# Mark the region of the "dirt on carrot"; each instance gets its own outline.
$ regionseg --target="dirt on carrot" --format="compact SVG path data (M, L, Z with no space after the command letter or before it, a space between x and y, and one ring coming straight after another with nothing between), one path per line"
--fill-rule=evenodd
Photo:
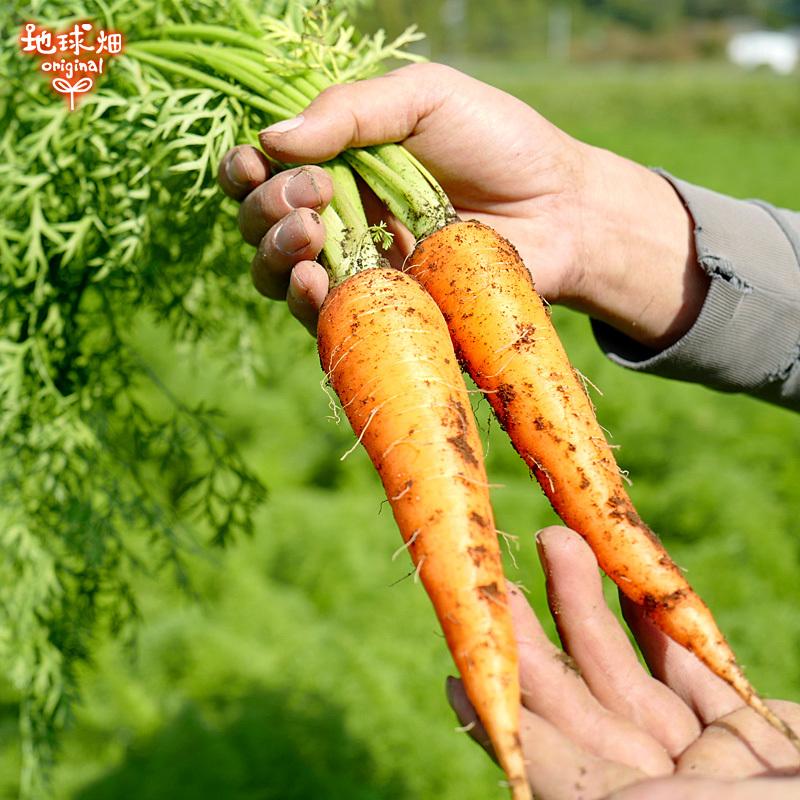
M514 800L530 798L519 736L520 693L517 655L479 437L466 390L440 310L417 282L397 270L374 268L356 274L333 289L321 309L318 327L318 345L321 363L356 434L379 472L396 520L417 573L430 596L467 693L490 738L511 785Z
M564 523L585 537L603 569L627 597L641 605L660 629L698 657L717 675L730 684L753 709L800 746L798 736L765 705L743 673L707 606L690 586L657 537L640 518L626 492L618 466L597 421L584 385L571 365L550 320L549 310L534 289L532 279L514 247L490 228L475 221L452 223L423 240L407 262L406 271L424 285L444 314L459 358L479 388L485 393L499 421Z

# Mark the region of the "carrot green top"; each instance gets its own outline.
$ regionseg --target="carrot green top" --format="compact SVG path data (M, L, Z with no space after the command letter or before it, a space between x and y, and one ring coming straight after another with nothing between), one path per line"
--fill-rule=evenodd
M392 59L420 60L403 49L420 37L412 27L388 44L382 31L372 36L359 36L347 22L344 12L332 16L323 5L278 19L241 13L238 29L195 24L165 26L157 30L158 38L129 42L126 54L156 70L177 75L195 85L206 86L263 111L267 124L296 116L322 91L334 84L369 77ZM374 244L388 246L391 236L382 228L368 227L352 172L359 174L387 207L419 239L456 218L446 194L426 169L405 148L391 143L346 151L339 157L324 165L334 181L335 199L322 215L328 233L322 257L334 284L361 269L379 265L382 259Z
M22 51L9 27L6 47L1 48L0 135L0 456L4 492L0 538L8 580L0 581L0 669L19 697L21 794L43 797L58 731L69 718L81 674L75 665L90 658L104 624L126 633L136 627L137 590L130 578L140 567L155 572L171 565L183 577L183 553L196 548L196 537L221 545L251 530L266 488L204 401L173 391L142 344L141 328L155 320L165 336L202 360L210 343L235 342L236 371L251 377L257 373L254 325L280 310L257 304L237 254L238 236L224 213L215 174L222 155L237 142L255 141L258 129L296 114L326 85L367 77L395 58L417 58L402 51L419 36L411 29L395 40L360 36L338 9L356 6L360 0L142 0L132 3L97 0L10 1L7 20L24 31L31 20L51 37L79 22L125 36L125 49L73 109L53 92L44 62ZM353 179L353 164L418 234L445 217L446 201L423 176L416 185L389 164L392 148L352 152L328 167L336 184L336 199L326 214L328 237L324 258L336 282L353 270L379 263L386 232L367 227ZM415 175L413 161L399 153L407 176ZM164 474L179 476L174 486L164 484Z

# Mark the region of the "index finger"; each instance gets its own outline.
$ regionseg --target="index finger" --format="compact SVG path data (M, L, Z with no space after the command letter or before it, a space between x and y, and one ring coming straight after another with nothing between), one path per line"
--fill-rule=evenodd
M744 702L732 688L716 675L693 654L661 632L647 616L643 609L620 594L620 604L623 615L638 643L643 656L653 675L668 686L692 708L703 722L707 724L743 706Z
M254 189L266 181L270 175L270 167L269 162L265 155L255 147L248 145L239 145L230 149L221 160L218 170L218 181L225 194L235 200L242 200Z
M548 527L538 534L537 541L547 580L548 599L561 640L566 650L577 662L584 680L596 698L608 709L630 720L659 741L672 756L676 756L700 734L700 726L694 714L670 688L649 675L642 667L622 627L605 602L597 561L585 540L575 532L562 527Z

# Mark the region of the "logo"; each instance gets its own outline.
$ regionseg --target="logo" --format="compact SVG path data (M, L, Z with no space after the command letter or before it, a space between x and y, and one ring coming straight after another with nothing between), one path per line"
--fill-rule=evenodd
M40 58L39 70L48 79L53 90L64 97L72 111L76 108L76 96L84 95L94 87L96 77L105 73L107 60L123 52L124 38L120 32L97 29L89 22L78 22L70 29L57 33L30 21L22 28L19 38L21 52Z

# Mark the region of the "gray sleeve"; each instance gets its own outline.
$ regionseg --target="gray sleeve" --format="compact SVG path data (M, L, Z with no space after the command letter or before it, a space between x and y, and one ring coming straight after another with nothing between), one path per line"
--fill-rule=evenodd
M683 337L663 351L651 351L602 322L592 320L593 331L600 346L612 361L631 369L676 379L697 382L725 392L742 392L800 411L800 214L759 202L739 200L684 182L658 170L673 185L694 219L698 262L711 279L709 290L697 320Z

